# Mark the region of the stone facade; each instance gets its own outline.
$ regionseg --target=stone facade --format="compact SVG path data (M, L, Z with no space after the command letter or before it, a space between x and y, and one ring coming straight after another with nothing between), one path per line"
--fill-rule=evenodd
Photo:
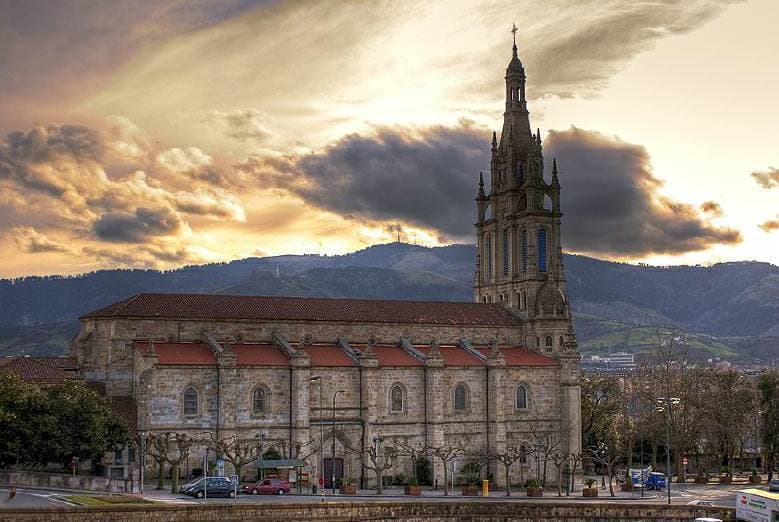
M460 446L472 453L501 453L508 446L534 446L540 438L556 441L561 452L580 452L579 356L566 297L559 239L559 185L556 173L551 184L543 182L539 136L531 137L524 97L524 73L515 48L507 76L507 107L500 147L493 139L492 191L487 197L481 184L478 197L476 303L435 303L143 294L84 316L72 347L84 379L103 384L109 396L132 398L137 404L139 433L173 431L252 440L260 434L284 450L286 457L307 457L315 477L321 470L321 457L343 459L344 474L368 485L376 479L356 454L369 447L378 436L390 444L396 439L420 447ZM522 230L544 226L549 254L545 264L538 261L536 235L526 255L517 239ZM536 460L516 463L512 480L538 473ZM399 458L390 473L412 474L410 458ZM433 458L435 482L443 486L443 464ZM554 206L547 210L533 202L550 193ZM492 474L500 484L504 476L493 460ZM507 231L504 252L499 249L503 229ZM393 389L401 399L393 404Z

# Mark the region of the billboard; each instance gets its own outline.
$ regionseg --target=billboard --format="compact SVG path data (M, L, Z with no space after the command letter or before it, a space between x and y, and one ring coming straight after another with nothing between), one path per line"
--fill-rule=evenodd
M736 506L736 513L737 519L750 522L775 522L779 521L779 495L755 489L738 491Z

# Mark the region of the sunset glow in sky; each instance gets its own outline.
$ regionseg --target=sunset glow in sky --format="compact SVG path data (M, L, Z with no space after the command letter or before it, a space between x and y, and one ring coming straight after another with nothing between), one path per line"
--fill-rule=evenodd
M110 267L170 268L190 264L286 253L343 253L396 239L430 245L472 242L478 172L488 170L490 132L501 129L505 68L511 56L511 23L517 21L520 56L527 72L532 126L542 128L547 166L557 157L562 187L563 241L567 250L607 259L665 264L752 260L779 263L779 8L776 0L720 1L692 0L646 2L620 0L455 2L450 0L326 1L94 1L5 0L0 11L0 277L81 272Z

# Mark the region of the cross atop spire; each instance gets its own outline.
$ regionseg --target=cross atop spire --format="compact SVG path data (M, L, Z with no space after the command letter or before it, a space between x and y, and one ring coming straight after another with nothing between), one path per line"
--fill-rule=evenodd
M512 28L510 32L511 32L513 36L513 41L515 47L516 45L516 34L518 30L517 25L516 27L515 23L512 23Z

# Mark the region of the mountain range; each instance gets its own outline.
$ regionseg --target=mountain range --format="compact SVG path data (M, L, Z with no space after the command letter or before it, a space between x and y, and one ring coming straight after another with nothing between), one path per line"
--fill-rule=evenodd
M389 243L338 256L285 255L187 267L168 271L144 270L103 270L75 276L30 277L0 280L0 354L64 354L69 338L78 331L77 316L142 291L377 298L422 300L471 301L475 253L473 245L455 245L432 248L402 243ZM702 266L657 267L611 262L578 255L564 255L568 294L573 308L577 335L583 351L602 352L621 350L640 352L655 344L658 331L685 331L688 342L705 355L746 362L772 359L779 351L779 267L767 263L739 262Z

